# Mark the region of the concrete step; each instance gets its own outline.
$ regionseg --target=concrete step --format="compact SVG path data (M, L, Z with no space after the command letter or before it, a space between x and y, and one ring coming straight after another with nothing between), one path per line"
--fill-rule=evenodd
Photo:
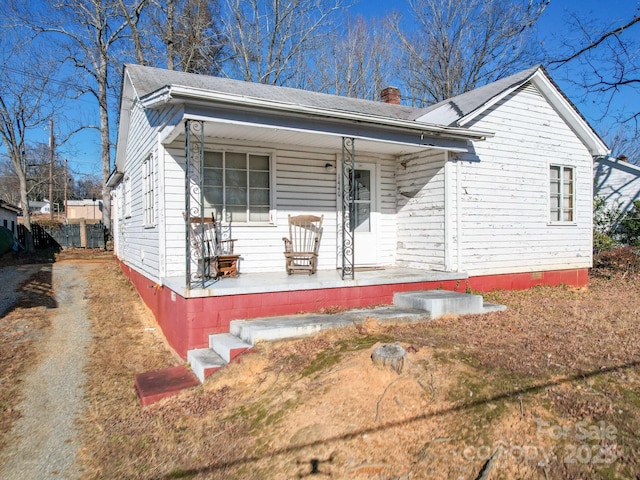
M394 305L398 307L419 309L429 312L431 318L434 319L447 314L457 315L485 313L482 296L478 295L454 292L442 290L427 290L423 291L400 292L394 294Z
M257 341L266 341L305 336L310 335L328 329L352 325L354 320L348 315L335 314L337 315L314 315L290 316L249 320L235 320L230 322L230 333L240 338L245 342L253 346Z
M209 347L228 363L246 350L252 347L252 345L244 342L242 339L229 333L225 333L223 334L215 334L209 335Z
M194 373L202 383L211 374L260 341L270 341L311 335L323 330L350 326L364 321L368 318L374 318L382 321L403 322L420 321L426 318L436 318L445 314L459 315L484 313L505 310L504 306L484 303L481 295L472 295L441 290L398 293L394 295L394 305L370 309L357 309L334 314L293 315L278 317L270 317L248 320L231 320L229 333L209 335L209 348L188 351L188 360Z
M219 355L210 348L202 348L188 351L187 354L187 360L190 365L191 369L202 384L205 379L228 363Z

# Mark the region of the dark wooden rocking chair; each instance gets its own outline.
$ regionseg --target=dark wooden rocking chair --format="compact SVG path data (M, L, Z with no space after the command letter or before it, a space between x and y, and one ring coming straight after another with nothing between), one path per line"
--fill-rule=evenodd
M214 233L216 244L216 254L214 262L214 267L217 277L234 277L238 275L238 262L240 255L234 253L236 239L224 239L223 228L220 222L216 221L215 213L212 213L212 221L214 228Z
M317 268L318 251L322 232L322 228L323 216L305 215L293 216L289 215L289 238L284 237L286 266L286 270L289 275L293 273L307 273L310 275L315 273Z
M191 244L200 268L202 268L202 274L205 278L230 277L235 277L238 273L238 260L240 256L234 253L234 249L235 239L222 239L221 225L216 220L214 215L209 222L206 218L204 222L198 217L192 217L190 220L190 238Z

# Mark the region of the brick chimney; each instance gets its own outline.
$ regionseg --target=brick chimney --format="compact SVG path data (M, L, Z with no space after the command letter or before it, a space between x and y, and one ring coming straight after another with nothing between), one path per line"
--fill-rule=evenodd
M389 86L381 91L381 101L389 104L400 105L401 103L401 93L400 89L395 87Z

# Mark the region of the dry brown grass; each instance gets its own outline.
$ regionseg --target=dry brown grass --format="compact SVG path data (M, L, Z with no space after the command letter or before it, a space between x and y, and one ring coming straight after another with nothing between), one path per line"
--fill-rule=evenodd
M520 292L493 292L490 299L508 305L507 312L436 320L419 324L383 325L372 320L358 327L323 333L312 338L261 345L208 380L205 385L144 409L139 407L132 385L134 373L176 364L177 358L168 350L147 311L115 265L108 264L100 278L93 281L91 314L96 338L91 354L89 408L85 420L83 460L94 478L304 478L317 475L321 478L476 478L496 451L491 478L635 478L640 469L640 373L639 285L634 274L609 272L591 279L589 289L537 288ZM400 341L409 351L408 369L401 375L375 370L368 358L377 342ZM613 438L601 435L585 439L582 433L598 426L616 429Z
M21 295L17 303L0 320L0 449L4 447L4 442L15 422L20 416L20 412L16 408L22 398L20 392L21 380L27 369L37 358L37 341L41 335L46 334L46 329L51 325L46 310L54 303L51 285L51 275L46 271L41 271L19 287Z

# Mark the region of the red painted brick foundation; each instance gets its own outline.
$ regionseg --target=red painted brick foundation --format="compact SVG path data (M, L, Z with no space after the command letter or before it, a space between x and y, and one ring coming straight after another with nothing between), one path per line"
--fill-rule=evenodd
M152 311L170 345L185 359L188 349L208 347L208 334L228 332L230 320L311 312L333 307L352 308L391 304L395 292L431 289L441 289L464 292L468 289L479 292L486 292L498 289L513 290L529 288L540 285L556 286L562 284L577 287L585 286L588 281L588 269L581 269L472 277L464 281L425 282L293 291L185 299L164 286L159 286L136 271L121 263L122 270L133 284L145 303Z

